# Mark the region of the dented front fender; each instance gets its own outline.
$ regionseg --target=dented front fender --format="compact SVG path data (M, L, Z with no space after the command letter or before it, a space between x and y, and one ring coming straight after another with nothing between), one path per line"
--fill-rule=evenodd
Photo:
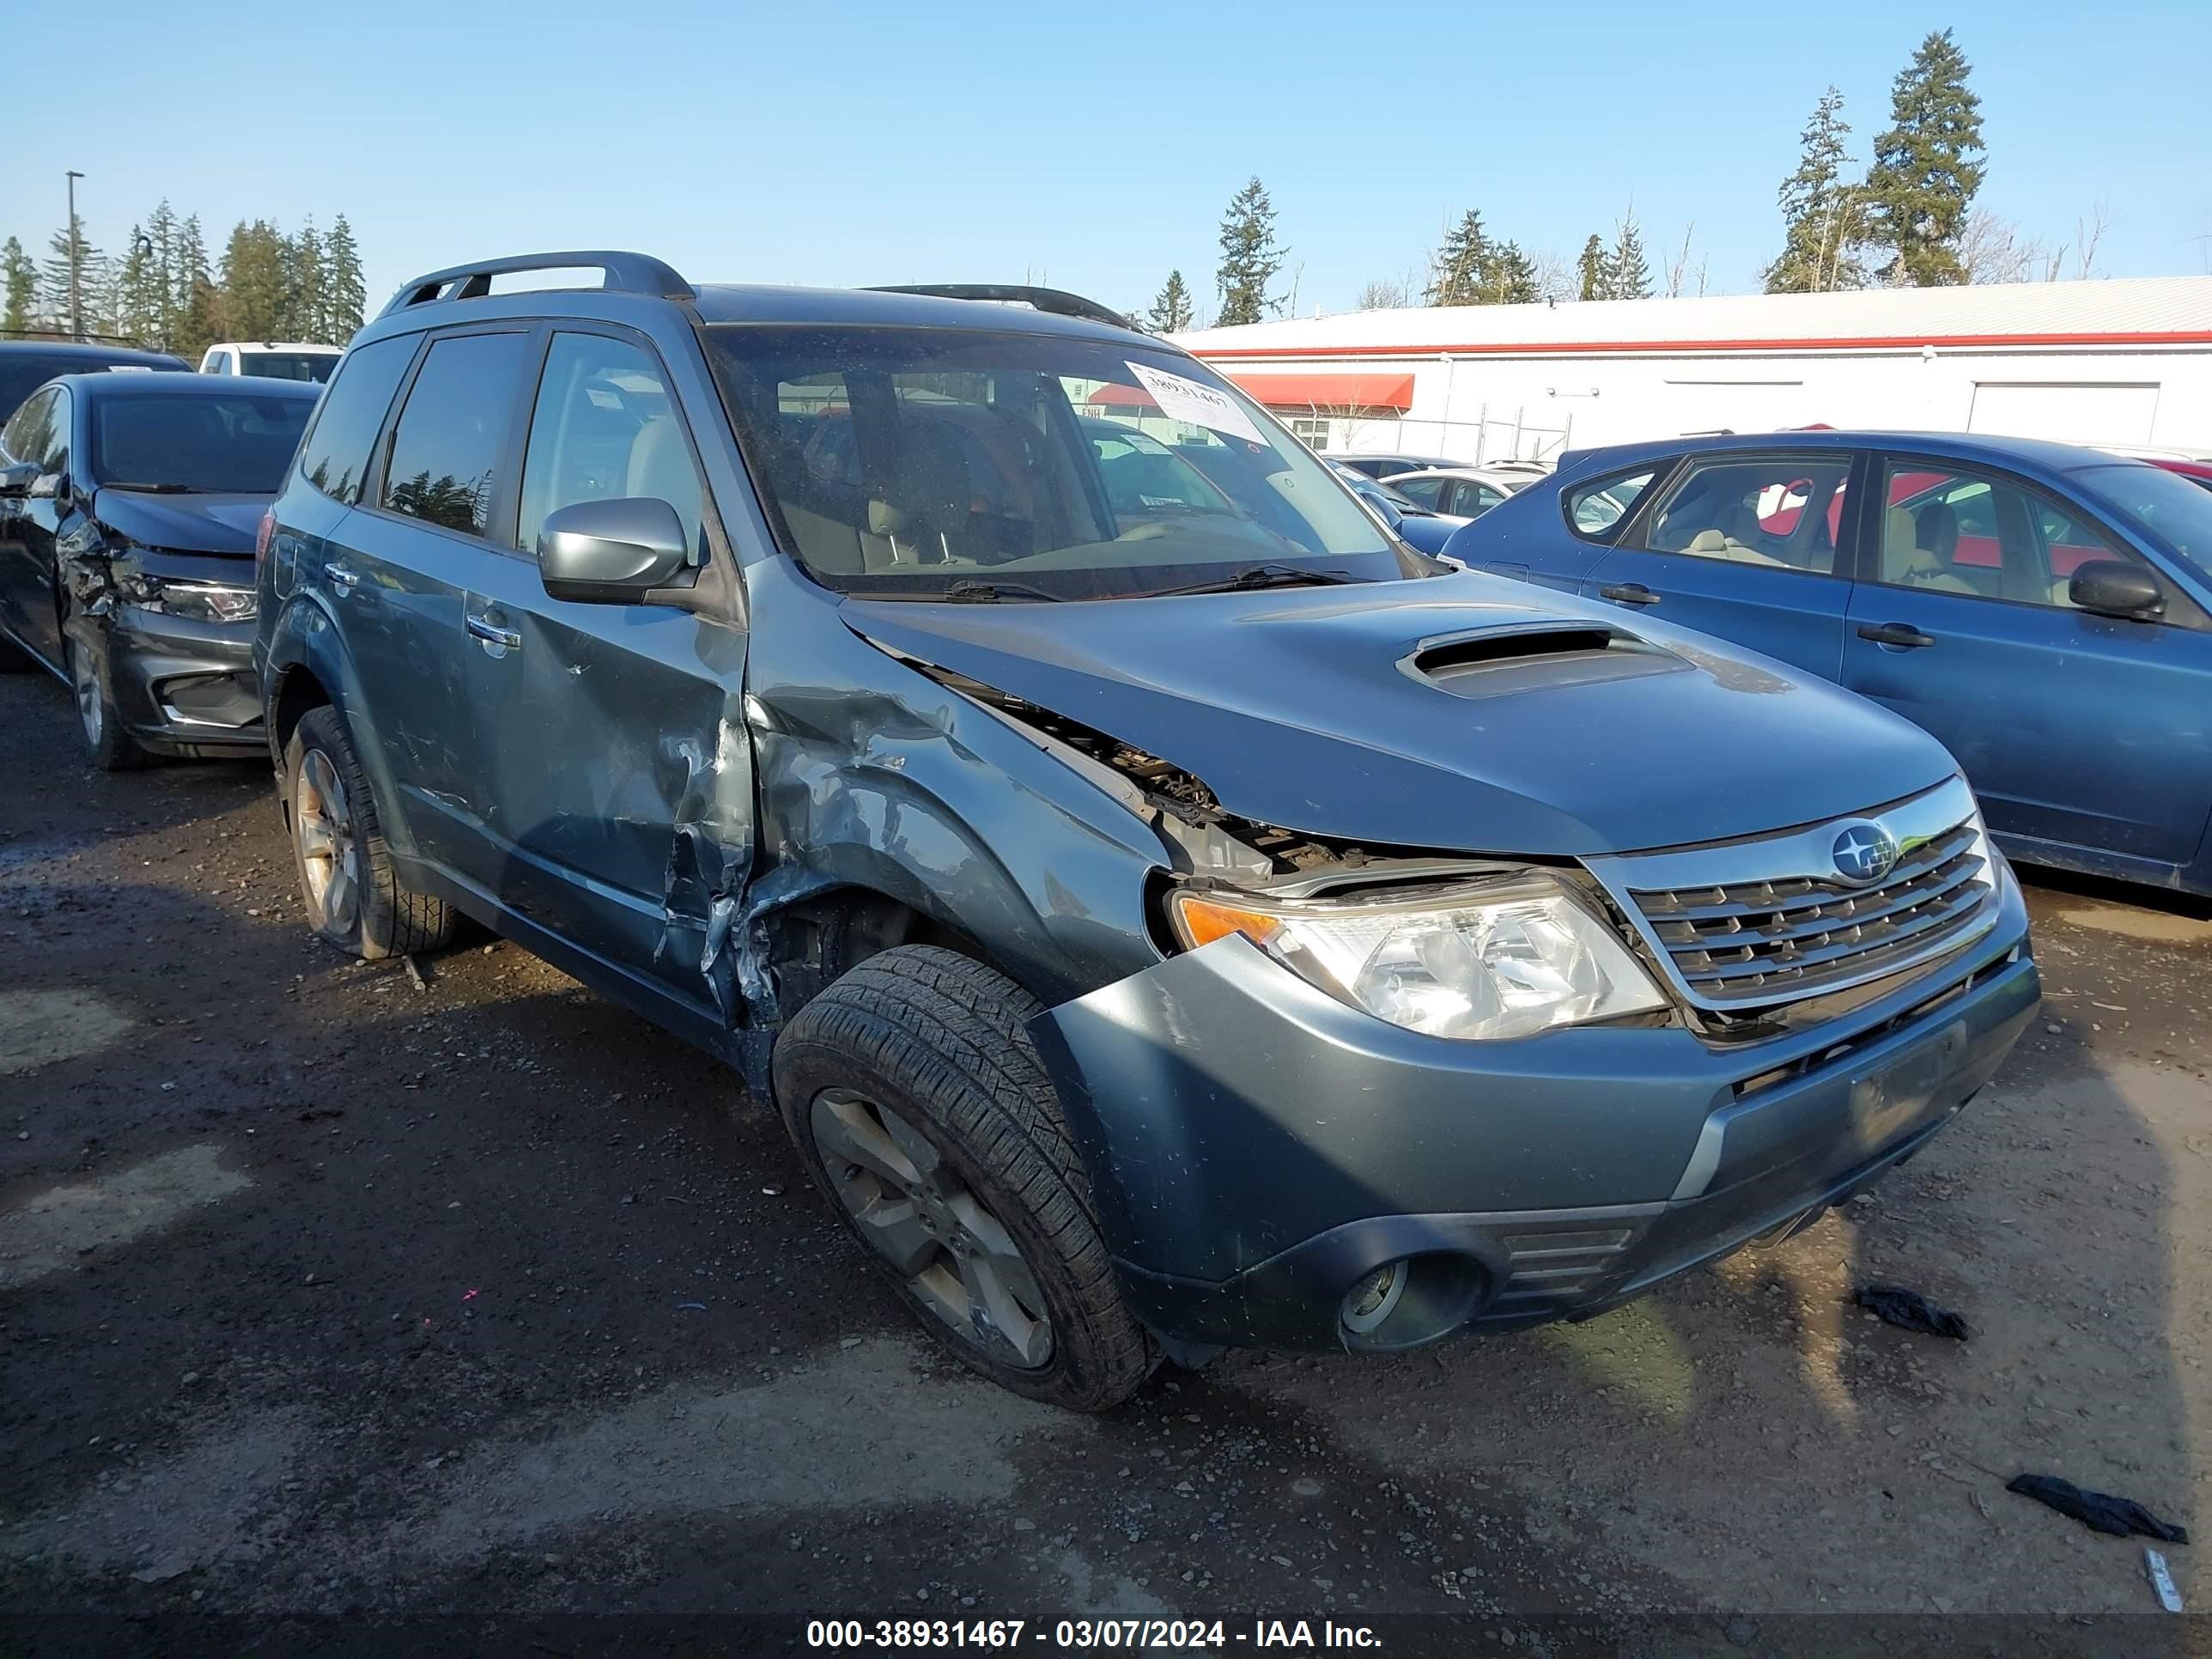
M840 623L835 605L779 561L748 570L756 616L745 707L758 779L760 875L740 906L747 1000L760 1003L773 996L763 919L787 903L841 886L878 891L987 945L1000 967L1050 1003L1157 962L1146 915L1147 878L1167 863L1160 839L1144 821L996 714L865 641Z

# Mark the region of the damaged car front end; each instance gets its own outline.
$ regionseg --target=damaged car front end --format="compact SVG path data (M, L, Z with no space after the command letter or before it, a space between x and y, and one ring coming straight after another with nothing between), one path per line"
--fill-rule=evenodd
M1151 1330L1186 1358L1225 1346L1393 1351L1466 1331L1589 1316L1754 1238L1801 1226L1916 1152L1990 1079L2039 1001L2021 896L1947 757L1874 709L1754 661L1717 659L1697 636L1621 625L1474 575L1425 581L1418 607L1385 607L1329 592L1178 601L1184 616L1001 612L946 620L848 605L845 617L908 665L997 712L1158 835L1146 966L1056 1004L1030 1027L1080 1146L1125 1295ZM1276 655L1237 644L1312 630L1378 635L1344 683L1275 678ZM1843 872L1834 851L1862 835L1894 850L1877 878ZM1668 727L1733 732L1732 755L1702 758L1664 740ZM1809 821L1738 831L1763 784ZM1047 710L1044 698L1145 736L1127 743ZM1473 696L1482 723L1425 732L1413 721L1444 722ZM1064 660L1030 647L1048 623ZM1358 775L1359 789L1316 791L1316 781ZM1178 678L1180 708L1152 697Z

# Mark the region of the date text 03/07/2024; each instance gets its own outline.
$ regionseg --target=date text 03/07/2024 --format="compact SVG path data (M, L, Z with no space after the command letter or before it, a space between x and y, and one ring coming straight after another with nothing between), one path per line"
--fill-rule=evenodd
M1057 1650L1115 1649L1131 1650L1241 1646L1273 1650L1376 1650L1382 1644L1370 1626L1299 1620L1254 1620L1247 1629L1220 1620L1107 1619L1060 1620L1053 1624L1022 1620L811 1620L806 1626L806 1645L817 1649L1018 1649L1028 1644L1046 1644Z

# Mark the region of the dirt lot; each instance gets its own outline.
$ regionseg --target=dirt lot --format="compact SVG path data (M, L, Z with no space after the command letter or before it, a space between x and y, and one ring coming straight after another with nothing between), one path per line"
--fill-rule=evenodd
M809 1615L1056 1619L1110 1613L1230 1616L1232 1648L1253 1618L1403 1619L1391 1638L1722 1652L1807 1650L1805 1614L1905 1612L1975 1653L2024 1645L1978 1613L2149 1613L2139 1543L2098 1536L2002 1489L2021 1468L2057 1473L2195 1525L2206 1472L2212 1187L2212 923L2049 886L2033 895L2050 1000L2031 1037L1964 1121L1875 1195L1777 1251L1741 1256L1604 1319L1379 1362L1243 1354L1197 1374L1164 1370L1128 1408L1094 1421L1029 1407L941 1362L873 1285L797 1170L779 1129L726 1073L511 947L477 940L430 963L431 983L337 958L307 941L264 773L248 766L179 766L108 779L76 763L61 687L21 677L0 689L0 1601L18 1650L298 1651L404 1619L417 1649L527 1634L523 1651L666 1647L799 1644ZM1870 1274L1916 1285L1973 1322L1967 1345L1906 1334L1846 1308L1845 1286ZM2212 1574L2184 1547L2170 1553L2191 1606L2212 1601ZM1894 1628L1844 1618L1820 1625L1899 1651ZM2140 1653L2166 1629L2146 1616L2112 1642Z

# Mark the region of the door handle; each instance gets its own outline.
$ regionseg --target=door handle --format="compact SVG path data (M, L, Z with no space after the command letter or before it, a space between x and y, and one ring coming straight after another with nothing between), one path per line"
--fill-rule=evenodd
M340 595L346 595L353 592L359 580L357 574L341 565L335 563L325 563L323 568L324 574Z
M1638 582L1602 586L1598 590L1600 597L1608 600L1640 606L1657 605L1662 602L1662 596Z
M478 640L511 650L518 650L523 642L520 632L500 628L481 617L471 615L465 619L468 633Z
M1935 637L1908 624L1893 623L1877 625L1870 624L1860 626L1857 630L1859 637L1885 647L1900 648L1919 648L1932 646L1937 641Z

